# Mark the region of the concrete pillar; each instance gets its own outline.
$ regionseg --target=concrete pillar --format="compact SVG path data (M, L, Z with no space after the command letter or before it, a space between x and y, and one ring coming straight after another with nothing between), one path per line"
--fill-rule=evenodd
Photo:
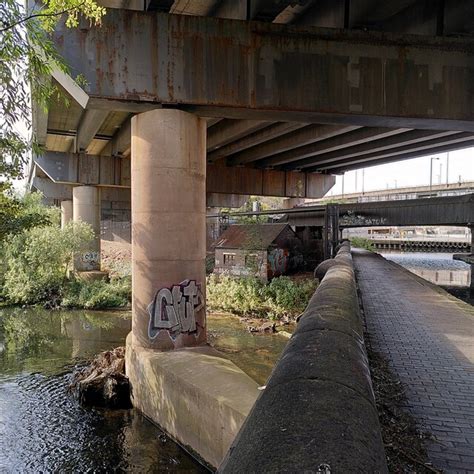
M73 201L71 200L64 200L62 201L61 202L61 228L64 228L68 222L69 223L73 218Z
M100 195L99 188L94 186L78 186L73 188L73 219L75 222L80 221L84 222L92 226L95 236L93 240L86 251L82 252L75 257L74 266L75 270L81 272L100 271Z
M204 344L206 340L205 317L206 198L206 121L192 114L178 110L163 109L146 112L132 118L132 157L131 164L132 196L132 268L133 294L132 345L159 350L168 350Z

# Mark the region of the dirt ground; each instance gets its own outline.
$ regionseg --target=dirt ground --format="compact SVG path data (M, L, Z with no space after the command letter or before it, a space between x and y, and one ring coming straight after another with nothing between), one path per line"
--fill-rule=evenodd
M420 429L411 415L404 408L405 400L404 389L401 383L391 371L386 360L381 355L374 351L367 344L367 349L375 397L382 431L382 435L390 473L442 473L428 462L425 445L432 436Z
M127 274L131 268L131 244L126 242L121 242L101 240L101 250L102 268L108 271L112 276L115 274Z

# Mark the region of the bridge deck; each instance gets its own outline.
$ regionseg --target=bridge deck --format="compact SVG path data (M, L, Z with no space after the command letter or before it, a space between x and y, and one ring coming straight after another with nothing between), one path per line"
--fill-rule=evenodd
M474 472L474 308L452 297L430 283L412 274L401 267L373 253L355 250L354 261L367 323L368 336L373 349L386 357L392 369L406 387L407 407L423 428L432 433L436 439L428 445L428 456L433 465L448 472Z

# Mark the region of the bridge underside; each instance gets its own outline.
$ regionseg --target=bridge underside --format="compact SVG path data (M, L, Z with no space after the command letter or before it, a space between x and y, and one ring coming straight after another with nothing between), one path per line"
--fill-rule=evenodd
M47 178L59 184L91 184L105 186L129 186L132 115L157 108L179 108L207 119L208 192L303 197L320 197L334 184L332 176L352 169L474 146L474 54L472 2L432 2L427 9L424 1L402 0L383 5L373 0L357 2L276 1L204 0L195 2L147 0L145 12L141 1L103 0L109 9L100 28L84 23L77 29L58 28L53 39L71 68L71 76L55 71L50 79L68 96L68 107L62 99L52 105L48 113L35 109L34 127L37 140L50 152L67 153L60 160L80 164L76 175L57 181L43 164L51 155L37 160L38 166L32 168L31 177ZM81 74L86 85L81 88L71 79Z

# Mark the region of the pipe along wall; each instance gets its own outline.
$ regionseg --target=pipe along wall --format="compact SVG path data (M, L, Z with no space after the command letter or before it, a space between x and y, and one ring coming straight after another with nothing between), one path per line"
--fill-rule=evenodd
M254 406L219 469L220 473L285 472L371 472L384 473L388 472L363 336L363 323L361 317L349 242L343 243L336 257L326 269L322 281L299 320L298 325L273 372L264 391Z

